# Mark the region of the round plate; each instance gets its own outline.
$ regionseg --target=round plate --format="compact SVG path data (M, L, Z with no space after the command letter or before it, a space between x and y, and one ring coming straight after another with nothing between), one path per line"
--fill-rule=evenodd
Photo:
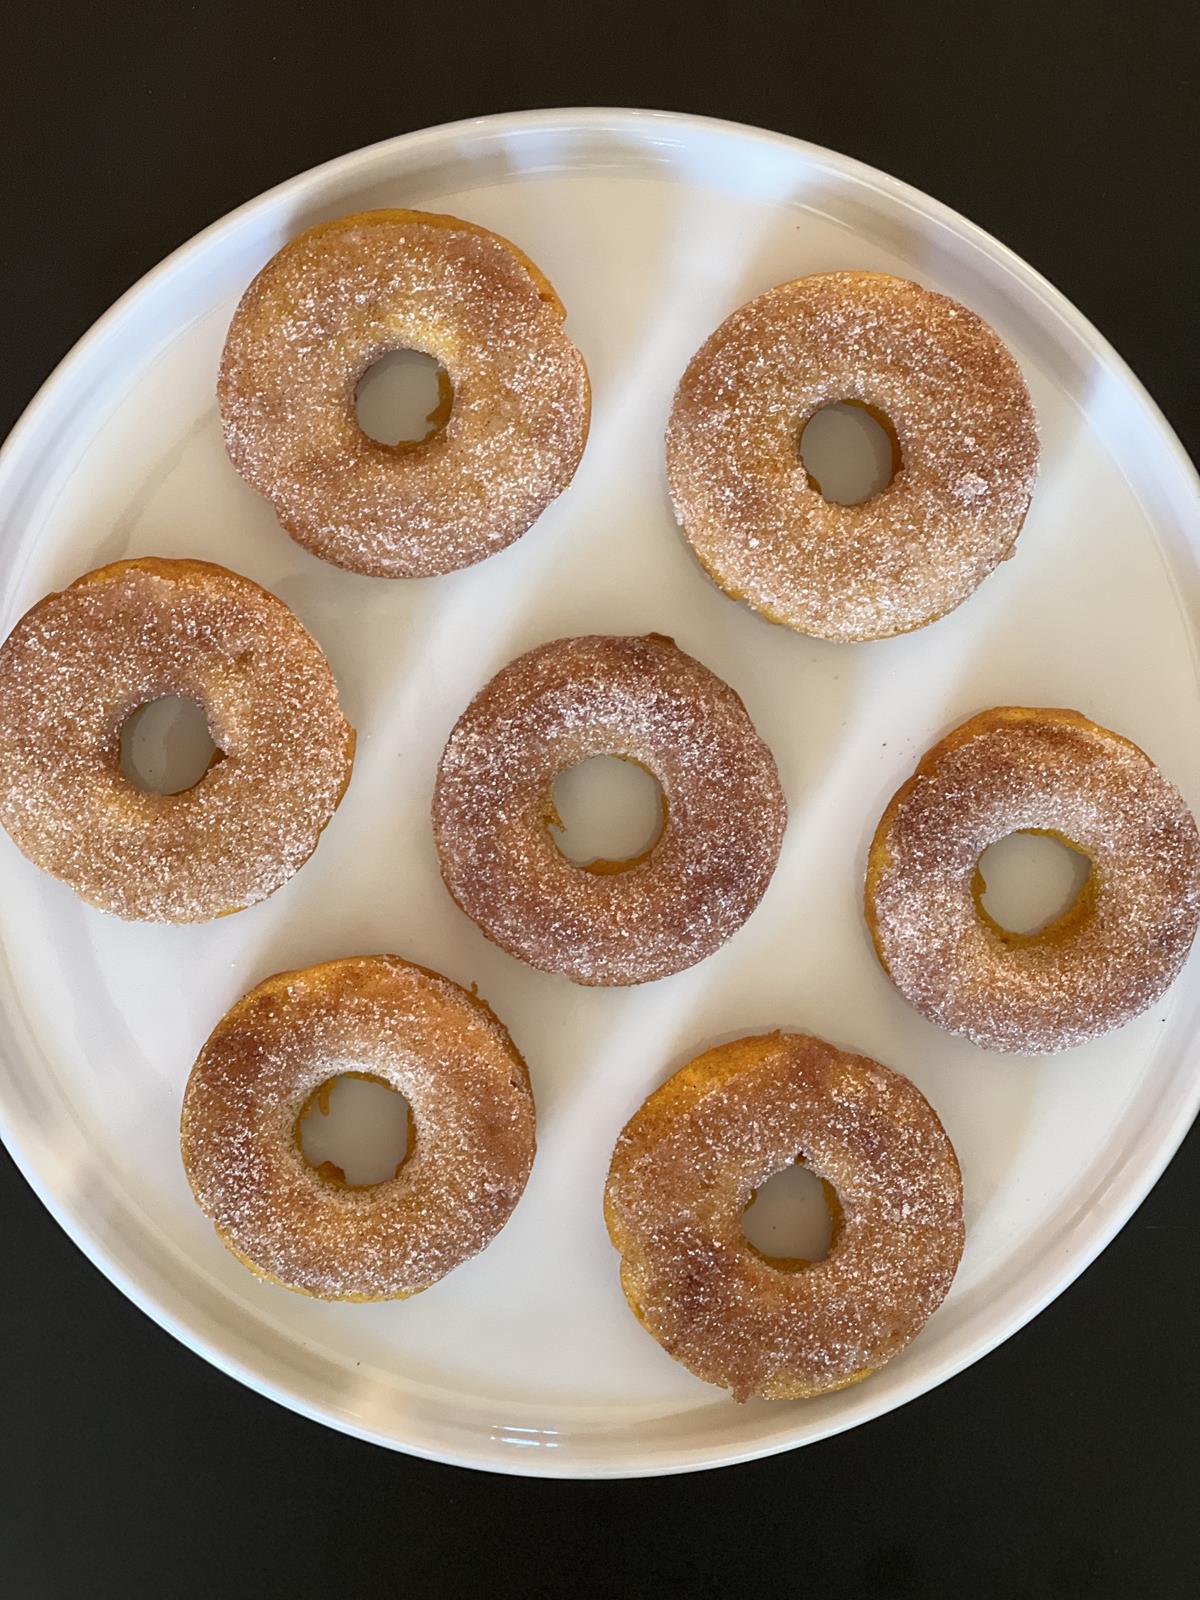
M193 1349L262 1393L354 1435L447 1461L521 1473L576 1477L667 1472L737 1461L818 1439L883 1413L961 1370L1030 1319L1100 1251L1162 1170L1195 1111L1198 979L1194 961L1163 1004L1117 1035L1054 1060L991 1057L923 1022L876 966L859 909L865 847L884 804L929 744L965 715L1000 702L1075 707L1142 744L1195 804L1200 798L1197 727L1196 483L1182 450L1137 381L1078 311L1004 247L929 198L845 158L772 134L682 116L591 110L508 115L411 134L329 163L245 206L169 258L108 313L47 382L7 445L0 470L0 636L41 595L95 566L137 553L208 558L251 576L291 605L329 653L360 740L353 784L311 862L272 900L238 917L188 929L125 925L88 910L0 838L0 1105L5 1139L29 1180L72 1238L128 1296ZM665 493L662 436L675 382L697 345L735 306L779 281L843 267L902 273L962 300L995 326L1022 363L1041 419L1043 474L1015 556L952 616L912 636L865 646L828 646L765 624L705 580L675 529ZM448 211L503 233L531 255L559 290L595 388L592 434L576 481L524 539L483 565L436 581L368 581L323 565L297 548L226 462L213 398L219 352L237 296L279 245L315 221L380 205ZM960 1155L967 1192L968 1246L953 1292L909 1350L865 1384L815 1402L737 1405L672 1362L628 1312L601 1217L602 1186L615 1135L652 1087L708 1044L780 1025L813 1031L910 1074L940 1113ZM632 991L590 991L532 971L493 948L453 906L440 881L428 817L435 765L448 730L475 690L508 659L541 641L575 632L668 633L737 688L779 762L792 813L779 870L757 914L719 954L685 974ZM227 1006L266 974L345 954L390 950L479 986L528 1058L537 1098L540 1153L524 1201L491 1248L414 1301L369 1306L320 1304L258 1282L226 1252L192 1202L177 1152L180 1094L197 1050Z

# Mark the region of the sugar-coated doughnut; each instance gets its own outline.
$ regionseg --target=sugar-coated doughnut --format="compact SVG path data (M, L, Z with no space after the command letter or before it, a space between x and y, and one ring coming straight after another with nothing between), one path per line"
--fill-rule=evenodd
M1030 504L1039 454L1035 415L1020 369L998 336L973 311L911 282L879 273L836 272L783 283L735 311L700 348L679 383L667 435L668 475L677 518L699 561L722 590L774 621L834 642L876 639L920 628L958 606L1012 549ZM800 459L800 436L817 410L844 400L860 403L888 425L898 466L888 487L858 505L826 501Z
M621 1256L621 1286L637 1318L666 1351L702 1379L733 1391L735 1398L802 1399L836 1391L868 1376L910 1343L947 1293L961 1257L964 1239L962 1182L954 1150L934 1110L908 1079L866 1058L851 1055L812 1037L777 1032L724 1044L696 1058L654 1092L628 1123L617 1142L606 1187L605 1212L610 1238ZM799 1158L833 1191L833 1238L824 1260L775 1262L747 1242L740 1218L759 1186Z
M26 856L97 908L126 919L170 923L201 922L260 902L287 881L310 856L346 790L353 762L354 732L341 713L335 680L322 651L284 604L248 579L207 562L144 557L106 565L42 600L20 620L0 649L0 821ZM178 795L144 792L121 773L121 728L131 712L167 694L191 698L204 708L218 755L197 784Z
M624 985L656 979L691 966L719 948L753 912L773 875L786 823L786 806L773 759L735 692L667 637L584 636L544 644L503 668L471 702L451 734L439 766L433 809L434 833L444 879L453 898L493 942L531 965L587 985ZM607 753L637 762L662 786L664 826L650 850L628 862L573 863L555 846L549 829L558 825L552 792L556 776L582 760Z
M195 1198L228 1249L255 1273L292 1290L322 1299L363 1301L402 1298L418 1293L487 1246L508 1220L524 1189L535 1152L534 1109L527 1069L510 1036L485 1003L447 979L391 955L342 959L269 978L240 1000L218 1024L191 1071L180 1121L182 1158ZM412 1149L393 1177L372 1185L349 1185L332 1170L311 1166L301 1149L299 1123L323 1085L352 1065L357 1072L391 1086L408 1100L413 1126Z
M1001 707L977 714L932 748L886 808L869 851L865 896L866 915L880 962L901 993L928 1019L990 1050L1045 1054L1071 1048L1119 1027L1152 1005L1173 981L1192 944L1200 917L1200 836L1186 803L1140 748L1072 710ZM980 856L992 843L1019 831L1050 833L1088 857L1091 872L1076 902L1064 915L1035 934L1015 934L998 926L981 904Z
M408 210L362 212L311 228L278 252L254 279L237 308L225 345L217 388L227 451L242 478L273 503L284 529L311 553L350 571L381 577L414 578L450 572L495 554L520 537L568 485L580 460L589 427L590 391L584 359L563 331L565 309L542 272L513 244L486 229L453 217ZM356 418L358 381L378 358L397 349L419 350L438 360L449 380L448 411L438 429L424 441L387 445L368 437Z

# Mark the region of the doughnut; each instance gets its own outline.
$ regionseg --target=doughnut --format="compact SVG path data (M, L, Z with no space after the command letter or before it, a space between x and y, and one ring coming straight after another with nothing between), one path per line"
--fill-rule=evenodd
M735 692L668 638L653 634L643 637L584 636L546 643L504 667L473 699L450 735L438 769L433 808L434 834L444 880L453 899L495 944L538 969L565 975L581 985L628 985L682 971L715 951L741 926L759 902L775 869L786 822L786 806L773 759ZM560 826L551 791L559 773L597 755L616 755L644 767L662 787L663 828L656 842L640 856L624 862L573 863L555 846L550 830Z
M534 1156L534 1108L527 1069L505 1028L481 999L435 973L388 954L339 960L270 977L239 1001L219 1022L191 1071L181 1111L181 1156L195 1198L226 1247L256 1275L296 1292L325 1300L371 1301L404 1298L420 1292L486 1247L504 1226L524 1190ZM392 1178L370 1185L349 1185L334 1165L310 1166L300 1146L300 1124L329 1082L352 1062L357 1074L389 1085L408 1100L411 1116L410 1150Z
M379 577L414 578L451 572L489 557L521 537L570 482L581 457L589 427L590 391L585 361L561 328L566 311L545 276L520 250L497 234L457 218L406 209L362 212L309 229L274 255L245 292L230 325L220 368L218 397L228 455L243 479L273 504L285 532L314 555L350 571ZM357 423L356 388L370 365L398 348L421 351L438 360L450 382L430 420L442 424L425 441L387 445L370 438Z
M806 1035L776 1032L722 1045L697 1057L654 1092L630 1120L617 1141L606 1186L605 1213L610 1238L621 1258L621 1286L638 1320L670 1355L703 1380L730 1390L736 1398L805 1399L845 1388L875 1371L913 1340L949 1290L964 1244L962 1183L955 1152L935 1112L907 1077ZM771 1260L747 1241L740 1218L760 1185L797 1160L823 1180L834 1223L829 1253L817 1262Z
M286 882L307 860L342 798L351 774L355 736L340 709L334 677L319 647L283 603L246 578L208 562L145 557L104 566L40 601L18 623L0 649L0 823L31 862L66 883L88 904L124 919L165 923L199 923L260 902ZM205 776L182 794L158 794L138 789L120 771L121 729L134 709L168 694L190 698L203 708L217 752Z
M991 328L966 307L908 281L878 273L840 272L806 277L776 287L738 309L712 334L687 367L676 393L667 434L668 476L676 517L700 564L721 589L775 622L824 639L847 642L882 638L923 627L957 607L1013 548L1030 504L1038 460L1037 420L1018 364ZM817 410L846 401L860 404L885 425L892 439L895 473L886 489L857 505L826 501L800 459L800 435Z
M1181 796L1136 745L1072 710L999 707L971 717L930 750L887 806L869 849L864 908L879 961L902 995L928 1019L988 1050L1036 1055L1071 1049L1121 1026L1153 1004L1171 984L1189 951L1200 919L1200 844L1195 823ZM986 886L977 864L988 846L1015 832L1048 833L1086 856L1091 872L1073 907L1039 932L1019 935L999 927L981 903Z

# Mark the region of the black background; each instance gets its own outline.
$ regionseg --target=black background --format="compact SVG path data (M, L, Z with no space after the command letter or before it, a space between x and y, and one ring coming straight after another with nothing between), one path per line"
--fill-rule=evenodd
M0 1394L0 1591L27 1600L64 1596L260 1596L319 1593L708 1595L1172 1597L1195 1593L1198 1294L1194 1241L1200 1186L1196 1136L1103 1259L1029 1328L957 1380L855 1433L764 1463L687 1478L599 1485L523 1482L433 1466L362 1445L292 1416L219 1376L132 1309L69 1244L0 1155ZM463 4L108 5L6 8L0 109L5 343L0 368L0 428L7 428L52 366L118 294L172 248L233 206L313 163L403 130L494 110L574 104L645 105L725 116L793 133L870 161L962 210L1050 276L1117 344L1197 455L1195 108L1200 12L1192 3L941 5L718 6Z

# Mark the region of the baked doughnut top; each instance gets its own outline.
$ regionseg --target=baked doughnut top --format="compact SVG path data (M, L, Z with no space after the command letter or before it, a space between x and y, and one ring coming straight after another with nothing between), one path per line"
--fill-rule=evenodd
M422 1290L486 1246L504 1225L524 1190L534 1156L534 1109L527 1070L508 1033L485 1003L445 978L391 955L343 959L269 978L240 1000L218 1024L193 1067L182 1106L182 1158L196 1199L227 1247L255 1272L295 1291L328 1300L399 1299ZM298 1122L323 1084L349 1070L378 1079L401 1093L409 1103L414 1129L413 1149L390 1180L353 1186L309 1164L301 1148Z
M317 644L283 603L246 578L207 562L143 557L102 567L33 606L0 648L0 821L29 860L70 885L87 903L125 919L178 923L201 922L254 904L280 888L309 857L349 783L356 737L340 709L334 674ZM204 709L218 756L198 783L178 795L146 792L127 780L120 767L121 728L134 709L168 694L191 698Z
M890 802L877 828L868 858L864 908L879 960L902 994L931 1021L990 1050L1043 1054L1072 1048L1124 1024L1150 1006L1173 981L1192 944L1200 917L1200 837L1184 800L1144 752L1131 742L1072 710L998 707L972 717L932 748ZM1037 934L1016 934L999 927L981 905L980 857L991 844L1017 831L1050 832L1088 857L1091 872L1074 906Z
M521 251L497 234L454 217L408 210L362 212L311 228L274 255L246 290L228 331L217 390L227 451L242 478L273 503L285 531L315 555L349 570L379 577L413 578L445 573L483 560L519 538L568 485L582 455L590 418L590 389L584 360L563 330L564 308L547 279ZM389 446L367 436L358 421L354 402L359 381L376 359L399 348L421 351L442 364L453 396L441 426L424 441Z
M502 669L477 695L454 727L441 758L433 803L434 832L444 880L457 903L495 943L530 964L591 986L645 982L689 967L718 949L753 912L773 875L786 823L786 806L773 759L734 691L667 637L593 636L564 639L540 646ZM635 761L658 779L663 795L664 827L651 849L631 861L575 865L554 844L553 782L562 771L589 757L608 754Z
M605 1212L611 1240L621 1256L621 1286L639 1320L668 1353L698 1376L733 1392L735 1398L809 1398L861 1381L905 1347L945 1296L958 1266L964 1239L962 1183L954 1150L935 1112L907 1077L806 1035L776 1033L737 1040L708 1051L671 1076L636 1112L617 1140L606 1187ZM758 1186L799 1157L836 1193L833 1236L827 1257L814 1263L774 1262L748 1243L740 1219Z
M879 273L843 272L810 276L780 285L737 309L700 348L679 382L667 432L668 479L677 519L698 560L721 589L775 621L807 634L843 643L880 638L922 627L959 605L1012 549L1030 504L1037 469L1038 441L1034 410L1019 366L994 331L970 309L914 283ZM826 501L800 461L800 434L817 410L844 400L858 402L887 419L899 466L887 488L858 505Z

